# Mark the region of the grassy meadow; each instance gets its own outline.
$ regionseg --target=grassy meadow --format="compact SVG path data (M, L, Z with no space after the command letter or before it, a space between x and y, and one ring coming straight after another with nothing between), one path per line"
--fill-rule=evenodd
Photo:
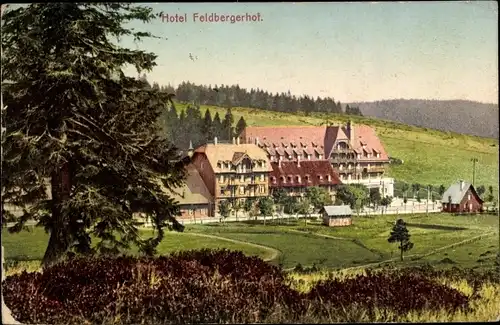
M204 249L202 248L213 249L226 248L232 250L238 250L243 252L247 255L254 255L259 256L265 259L272 257L274 251L242 242L232 241L210 237L201 236L187 232L183 233L172 232L168 232L165 240L160 243L158 247L159 254L167 254L177 251ZM48 242L49 236L42 228L30 226L28 231L23 231L17 234L11 234L5 229L2 230L2 244L5 249L6 260L35 261L37 262L42 259ZM151 230L141 230L145 237L151 236ZM137 253L137 248L131 247L131 253Z
M249 126L312 125L319 125L327 120L333 123L343 123L350 119L355 123L371 125L375 128L378 134L390 156L404 160L403 165L392 165L389 172L390 176L400 181L412 183L428 184L438 186L442 184L447 185L460 179L472 181L472 165L471 158L476 158L480 161L476 164L476 184L488 186L492 185L497 193L499 177L498 170L498 140L421 128L384 120L334 114L325 114L313 113L308 116L301 114L293 114L238 107L232 109L235 123L242 115ZM201 106L202 115L208 108L213 116L217 111L222 118L227 109L213 106ZM186 104L177 104L177 110L185 109Z
M498 217L491 215L465 216L456 216L448 214L404 215L414 245L413 249L405 254L405 260L400 263L397 245L386 242L396 216L390 215L371 217L361 216L353 218L353 225L348 227L325 227L317 220L311 220L305 225L304 220L281 220L253 221L235 222L223 224L187 225L184 233L168 232L158 248L159 254L163 255L178 251L206 248L224 248L243 251L248 256L258 256L288 270L300 264L307 267L314 265L320 268L335 269L353 268L371 265L415 266L429 264L439 268L445 268L454 266L479 269L493 269L495 256L498 251ZM41 260L48 241L48 236L41 228L31 227L29 232L10 234L4 229L2 235L7 260ZM142 230L145 237L151 235L151 230ZM134 254L138 251L133 247L130 252Z
M281 264L286 268L291 268L297 265L310 266L314 264L319 267L339 269L379 263L399 265L413 265L430 264L438 267L454 266L487 269L493 268L495 255L498 250L498 217L493 215L461 216L441 214L420 215L422 214L406 215L402 218L407 222L414 248L406 254L405 262L399 262L399 252L396 245L387 242L392 226L397 216L391 215L371 217L353 217L353 225L349 227L325 227L318 221L309 221L306 227L303 220L291 220L286 223L282 221L267 221L265 226L262 221L252 221L237 223L203 225L190 225L186 230L211 234L232 239L237 239L278 249L282 254L273 262ZM476 249L475 253L459 258L452 251L465 249L470 245ZM444 253L450 253L451 263L443 263Z

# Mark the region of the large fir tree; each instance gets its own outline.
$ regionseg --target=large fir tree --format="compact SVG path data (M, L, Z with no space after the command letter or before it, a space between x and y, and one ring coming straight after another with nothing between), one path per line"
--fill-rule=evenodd
M128 3L46 3L26 6L3 13L2 42L2 93L6 109L2 111L7 130L2 142L3 150L2 192L4 200L23 209L24 213L13 231L21 231L26 220L35 219L51 234L42 265L47 266L57 261L71 249L81 252L91 253L96 252L115 253L134 244L143 252L152 254L164 235L163 229L170 225L179 230L179 225L174 218L179 212L178 203L161 188L173 189L181 186L185 175L177 150L166 141L158 137L158 118L169 98L139 80L125 76L122 70L126 64L133 65L140 74L155 67L156 54L125 48L113 44L111 37L133 37L137 39L153 35L124 28L130 20L150 21L155 18L152 9ZM134 216L138 211L150 215L156 229L154 238L141 239ZM99 239L97 245L90 240L91 234Z

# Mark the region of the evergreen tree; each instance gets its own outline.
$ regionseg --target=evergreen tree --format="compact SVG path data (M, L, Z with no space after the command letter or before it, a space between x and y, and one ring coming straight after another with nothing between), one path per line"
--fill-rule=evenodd
M243 117L244 116L241 116L236 126L236 130L235 132L236 136L240 136L240 135L246 127L246 122Z
M232 113L231 108L228 108L224 117L224 119L222 123L222 132L221 137L226 140L231 141L234 135L233 125L234 123L234 118Z
M2 79L11 81L1 86L7 109L1 111L8 130L2 140L3 156L2 191L3 199L25 211L11 232L21 232L26 219L38 220L50 234L43 261L44 267L56 262L71 249L88 254L96 252L114 253L133 244L145 253L152 254L164 235L163 230L169 220L178 231L182 229L175 219L179 212L178 204L163 191L158 179L168 188L176 188L182 185L185 174L178 152L166 140L159 138L158 118L170 99L155 89L146 89L141 81L124 75L122 70L126 64L137 67L138 73L150 70L155 66L155 54L113 45L111 37L133 36L138 39L152 35L125 28L130 21L137 20L148 22L156 18L151 9L128 3L45 3L30 5L6 12L2 18ZM138 211L150 215L156 230L154 239L141 239L134 216ZM94 250L91 235L99 241ZM45 194L49 188L51 199Z
M205 112L204 121L203 119L202 133L203 131L205 141L211 141L214 137L214 132L212 123L212 119L211 114L209 109L208 108Z
M216 112L215 116L214 116L212 124L212 128L214 135L214 137L216 137L219 139L223 138L222 135L222 123L218 112Z
M403 256L404 252L411 250L414 246L414 245L410 240L411 235L410 235L405 223L402 219L398 219L393 227L392 231L388 240L389 243L396 243L394 242L400 243L398 247L400 250L400 258L403 262Z

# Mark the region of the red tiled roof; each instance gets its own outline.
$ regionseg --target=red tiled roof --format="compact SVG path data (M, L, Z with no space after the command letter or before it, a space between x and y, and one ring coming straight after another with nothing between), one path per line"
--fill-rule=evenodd
M337 140L348 140L349 134L345 126L275 126L271 127L247 127L242 133L243 141L247 143L254 143L257 138L260 144L264 140L269 141L281 148L283 142L288 143L299 143L307 145L306 152L312 154L311 149L317 149L318 153L328 157L334 145ZM373 150L381 155L378 159L375 154L369 158L362 155L358 161L367 161L388 160L388 156L380 140L372 127L365 125L352 125L354 137L350 142L350 146L356 153L360 153L365 142L365 149L372 154ZM311 158L317 159L315 156Z
M281 163L277 162L271 162L272 171L270 174L270 185L273 187L290 187L307 186L330 185L334 185L341 184L338 174L334 170L331 164L328 160L314 160L309 161L300 161L300 168L297 162L283 161ZM306 176L309 176L310 183L306 180ZM287 179L292 176L292 183ZM332 176L328 182L328 175ZM300 176L300 182L298 181L297 176ZM276 180L276 183L273 182L273 176ZM285 182L281 181L284 176ZM323 178L320 180L319 175Z

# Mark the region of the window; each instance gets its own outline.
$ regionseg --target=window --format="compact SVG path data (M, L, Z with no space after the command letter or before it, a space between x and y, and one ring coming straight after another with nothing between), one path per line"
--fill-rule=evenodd
M310 182L310 178L309 175L306 175L305 178L306 182Z
M265 186L261 185L260 188L260 193L263 193L261 194L265 193Z
M240 186L240 194L244 194L245 192L245 187L244 186Z
M222 168L222 165L219 161L217 164L217 168L220 168L218 169Z
M311 160L311 156L309 153L307 156L308 161L309 160Z
M376 155L377 158L380 158L380 154L378 152Z
M471 200L471 194L469 192L468 196L468 200Z
M225 193L224 189L222 187L220 190L220 195L224 195Z
M224 183L224 175L220 175L219 180L220 183Z
M290 176L288 176L288 182L292 183L292 177Z
M298 176L295 178L297 179L297 183L301 183L301 178L302 177Z
M286 183L285 177L283 176L281 176L280 179L282 183Z
M360 159L361 157L361 155L359 154L357 154L357 159Z
M245 181L245 177L246 176L242 175L240 177L240 182L244 183L243 182Z
M318 155L319 159L322 159L324 157L322 156L324 155L320 154Z
M261 174L260 177L260 182L264 182L265 181L265 177L264 174Z
M331 182L331 175L327 175L328 182Z
M321 182L323 180L323 176L319 175L318 174L318 178Z

